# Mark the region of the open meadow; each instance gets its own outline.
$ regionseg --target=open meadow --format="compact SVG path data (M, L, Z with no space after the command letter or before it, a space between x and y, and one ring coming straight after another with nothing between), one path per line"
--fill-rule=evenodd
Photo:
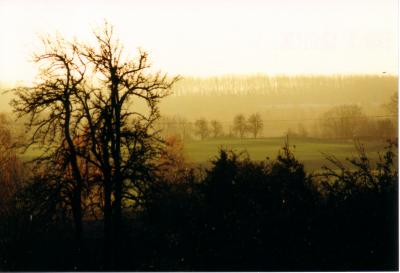
M198 163L207 166L210 161L217 157L219 149L222 148L239 152L247 152L252 160L265 160L268 156L271 160L275 159L279 151L283 147L285 140L284 136L274 138L263 138L255 139L247 138L243 139L235 138L210 139L201 141L197 140L189 141L185 142L184 150L188 160L194 163ZM296 158L303 163L308 171L315 171L320 169L323 165L328 163L324 155L333 155L344 162L346 158L350 158L356 155L355 141L351 140L338 140L310 138L289 138L289 144L293 151ZM364 146L368 155L372 162L376 162L379 157L378 153L383 151L387 143L384 141L376 140L370 141L360 141Z
M286 137L248 138L241 139L239 138L227 138L199 140L188 140L184 142L184 154L188 163L205 167L211 167L211 161L217 158L220 149L231 150L238 154L243 153L242 157L248 155L251 160L260 161L267 159L274 160L285 143ZM297 160L304 164L307 171L311 172L320 170L323 165L331 166L325 157L332 154L350 168L350 164L346 164L346 158L351 158L357 155L356 144L357 140L345 139L328 139L297 137L291 137L289 140L289 145ZM364 146L371 163L375 164L379 159L379 153L382 154L387 143L385 140L361 140L358 142ZM32 147L24 153L20 153L21 160L28 161L41 155L43 151L36 147Z

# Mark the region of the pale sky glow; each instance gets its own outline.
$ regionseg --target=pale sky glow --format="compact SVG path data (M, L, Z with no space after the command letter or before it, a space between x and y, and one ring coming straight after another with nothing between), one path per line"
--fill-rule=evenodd
M91 34L91 29L101 24L104 18L115 26L116 33L131 55L135 54L136 48L140 47L148 51L155 67L172 74L203 76L227 74L250 74L254 73L273 74L279 73L290 74L368 73L388 73L397 74L398 62L398 0L264 0L168 1L154 0L130 1L126 0L108 1L0 0L0 82L7 82L19 80L30 81L36 73L35 66L29 62L30 55L39 45L38 34L53 34L57 31L64 36L88 40Z

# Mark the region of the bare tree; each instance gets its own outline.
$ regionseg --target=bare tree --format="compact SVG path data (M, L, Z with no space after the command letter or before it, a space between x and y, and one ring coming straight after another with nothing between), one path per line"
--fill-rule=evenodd
M156 126L160 131L161 135L164 137L169 137L174 135L180 137L184 140L186 139L190 139L193 130L192 125L193 125L184 118L178 115L176 115L171 117L169 116L163 116L156 122Z
M155 139L156 135L151 132L153 124L160 116L158 106L160 99L168 95L171 87L178 79L177 77L170 79L166 75L159 72L154 74L149 72L150 66L147 53L139 49L137 59L128 59L124 54L122 44L115 38L112 27L106 22L103 28L95 32L96 46L80 45L81 54L94 69L94 76L101 79L100 89L92 91L88 99L87 94L80 96L89 130L86 136L92 145L93 163L99 166L103 174L105 235L106 258L112 258L113 253L118 258L119 245L120 241L121 219L123 198L127 196L127 187L134 187L138 191L137 178L138 164L143 164L145 156L153 156L151 149L151 139ZM143 113L133 110L132 105L133 100L142 100L148 105L147 113Z
M239 114L235 116L233 122L233 131L241 138L243 138L245 134L247 129L247 125L245 117L243 114Z
M203 140L209 136L209 130L208 123L206 119L203 118L201 119L196 120L194 124L195 128L195 134L199 136L201 140Z
M366 124L367 119L362 110L360 106L354 105L342 105L333 108L330 110L324 113L321 122L321 128L325 136L330 137L348 138L352 138L356 136L360 133L362 126Z
M254 113L256 114L252 114L248 119L248 130L250 131L254 138L258 138L257 137L260 133L262 130L264 125L260 114L258 113Z
M148 170L152 166L151 162L158 155L159 141L157 132L152 125L159 117L158 103L160 99L168 95L171 87L179 78L171 78L160 72L151 74L147 53L139 49L137 58L129 58L124 54L122 44L115 38L112 27L106 22L103 28L94 32L95 38L95 45L76 42L67 42L58 36L55 40L44 39L45 52L36 55L35 60L46 65L39 75L39 83L31 88L17 88L17 99L13 101L14 108L19 115L30 115L29 127L35 130L30 143L40 142L48 150L47 157L53 157L57 154L63 154L67 165L72 169L74 188L74 219L76 220L77 236L81 239L82 227L82 204L81 199L83 183L83 172L78 160L94 168L103 191L104 231L105 241L104 250L106 268L111 268L119 252L123 199L132 199L138 204L143 185L140 183L149 178ZM144 112L135 111L131 104L139 100L145 101L148 110Z
M221 122L220 122L216 120L211 120L210 123L211 131L211 135L212 133L213 138L216 138L222 135L223 133L223 128Z
M397 115L398 111L398 95L397 93L393 93L393 94L390 98L390 99L389 103L384 105L389 113L395 115Z
M65 161L65 166L70 166L74 179L72 182L72 208L75 225L78 244L81 244L82 230L82 220L81 197L83 185L83 180L78 164L78 152L74 140L81 132L82 128L79 121L82 117L82 113L76 103L75 94L84 87L83 86L86 69L73 45L60 37L53 38L43 38L43 51L39 52L34 55L34 61L40 65L40 70L37 84L29 88L16 88L16 98L11 103L19 117L27 115L29 119L27 126L33 132L28 145L37 144L41 145L45 150L44 156L41 159L51 158L62 153Z

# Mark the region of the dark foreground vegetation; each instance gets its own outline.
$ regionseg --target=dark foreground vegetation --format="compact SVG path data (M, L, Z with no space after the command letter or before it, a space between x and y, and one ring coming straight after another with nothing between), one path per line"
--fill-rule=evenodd
M123 217L118 256L114 257L109 269L118 270L302 270L398 270L397 199L397 182L398 178L394 146L390 143L377 166L370 166L362 146L358 145L359 156L349 160L352 164L352 170L331 171L328 167L321 174L311 176L305 172L302 163L297 160L286 144L274 161L254 162L245 156L222 150L209 169L204 171L186 168L182 166L171 166L150 179L141 199L141 205L133 209L127 204L123 211ZM81 239L79 252L75 246L75 232L68 204L62 200L62 188L55 185L58 181L38 179L20 189L1 207L10 209L3 211L1 225L1 270L104 270L103 222L87 209L84 224L84 235ZM342 164L329 156L331 165L340 169Z
M306 173L303 164L296 159L287 141L275 160L253 161L245 155L222 150L207 169L194 168L185 161L182 142L178 136L163 137L156 123L160 117L159 104L179 78L151 72L147 52L140 51L135 59L127 58L119 41L113 34L113 27L105 22L104 28L94 32L94 44L67 41L60 37L43 39L43 51L36 54L34 59L40 66L37 82L33 86L17 87L11 104L16 115L26 122L22 134L13 128L14 123L5 115L0 115L0 270L54 271L147 270L213 270L394 270L398 268L397 170L396 137L392 138L377 164L371 164L362 145L356 143L357 157L348 159L350 168L331 155L327 156L329 165L319 174ZM247 119L243 116L236 118L238 137L245 137L246 126L251 125L252 137L257 138L263 122L257 114ZM19 148L29 149L34 147L43 153L29 162L21 162L18 155ZM148 111L140 112L135 107L140 101ZM221 129L217 122L212 122L215 133Z

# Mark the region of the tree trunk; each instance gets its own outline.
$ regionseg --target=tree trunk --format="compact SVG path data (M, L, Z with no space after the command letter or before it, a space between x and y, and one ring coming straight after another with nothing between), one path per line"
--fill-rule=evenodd
M114 165L115 169L114 174L114 198L115 198L113 206L114 210L114 227L113 225L114 245L115 261L117 265L119 264L120 250L120 242L122 214L122 186L121 163L121 113L119 103L118 84L118 80L112 77L113 81L112 96L112 106L113 110L115 127L112 133L114 133L114 138L111 140L114 142L112 146L113 147L112 154L114 161Z
M73 142L70 131L71 107L69 101L69 97L67 96L64 103L65 113L64 133L68 146L68 153L69 151L68 160L71 166L73 178L74 178L76 183L74 186L72 201L72 209L75 227L76 239L76 251L78 267L80 264L80 255L83 243L82 238L83 231L82 216L81 198L83 183L82 178L78 164L76 148Z
M112 270L114 265L113 248L113 239L112 218L112 211L111 196L112 192L111 181L109 177L106 177L104 185L104 262L105 270Z
M119 175L116 175L115 180L115 200L113 205L114 209L114 227L113 225L114 231L113 229L114 249L115 259L116 265L118 265L120 261L119 260L120 255L121 239L121 221L122 215L121 211L122 187L122 183L121 179Z
M82 189L81 187L77 185L78 186L74 189L74 193L72 203L73 216L75 225L76 243L76 265L79 270L80 263L81 265L81 255L83 244L83 229L82 216L81 199L81 195Z

